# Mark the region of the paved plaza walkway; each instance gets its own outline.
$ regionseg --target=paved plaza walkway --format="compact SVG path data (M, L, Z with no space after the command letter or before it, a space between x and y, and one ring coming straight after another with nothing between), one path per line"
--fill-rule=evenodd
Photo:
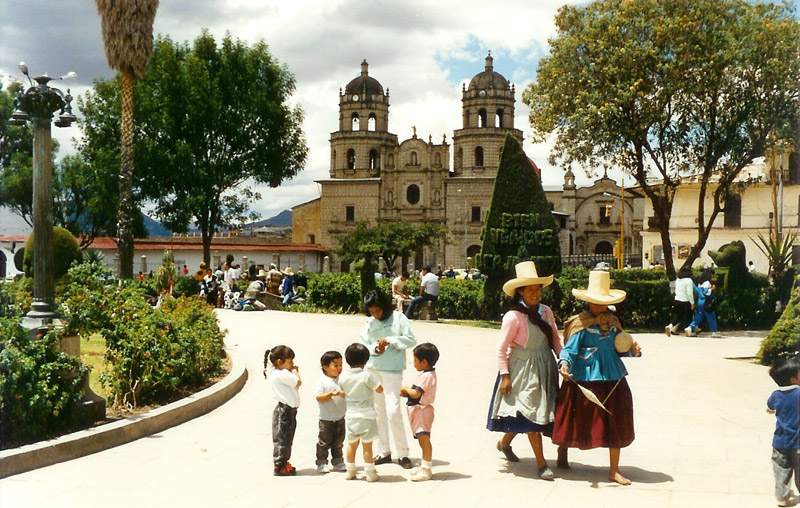
M642 358L626 359L634 401L636 441L622 452L621 472L634 482L625 488L607 481L608 450L570 451L571 470L555 470L555 482L538 480L532 452L523 435L512 443L522 461L511 466L495 448L499 435L484 430L488 403L496 372L494 348L498 330L414 321L412 326L420 341L434 342L440 349L435 423L433 429L434 481L418 483L408 482L408 472L395 464L378 466L381 482L345 481L343 473L317 474L314 463L318 413L312 387L321 374L318 361L326 349L343 350L357 339L365 320L364 316L220 311L221 324L230 330L226 340L233 362L245 362L250 376L242 391L231 400L206 415L147 438L95 454L0 480L0 507L241 507L438 506L471 507L697 507L755 508L775 506L770 458L774 418L765 412L766 399L774 388L766 368L738 358L754 356L763 333L727 333L724 339L669 337L659 334L635 334L645 353ZM274 405L269 386L261 374L264 349L282 343L293 347L303 380L297 430L291 462L299 469L297 477L272 477L271 413ZM545 438L545 455L554 467L556 448ZM409 383L415 376L410 357L404 380ZM419 450L412 438L412 459L419 460Z

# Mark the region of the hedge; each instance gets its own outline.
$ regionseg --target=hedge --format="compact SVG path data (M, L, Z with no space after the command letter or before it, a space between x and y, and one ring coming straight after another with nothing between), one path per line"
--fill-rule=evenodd
M796 356L800 351L800 278L788 303L781 316L762 342L757 356L762 364L772 366L780 360Z

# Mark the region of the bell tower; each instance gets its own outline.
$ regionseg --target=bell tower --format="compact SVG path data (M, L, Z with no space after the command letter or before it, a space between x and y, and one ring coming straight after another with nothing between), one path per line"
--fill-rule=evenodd
M388 132L389 90L384 91L382 84L368 74L368 64L365 59L361 64L361 74L346 85L344 92L340 89L339 96L339 129L331 134L331 158L330 177L335 178L366 178L379 176L382 169L394 167L394 154L397 144L397 136Z

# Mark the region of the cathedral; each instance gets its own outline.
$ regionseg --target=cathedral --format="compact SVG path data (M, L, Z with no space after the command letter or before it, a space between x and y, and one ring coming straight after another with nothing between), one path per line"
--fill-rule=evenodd
M320 198L293 207L293 243L319 244L329 250L331 271L343 271L349 269L332 252L337 246L336 236L352 231L358 222L368 223L402 221L415 223L430 222L445 224L449 229L449 241L423 249L410 262L415 269L425 264L464 267L467 257L472 258L480 251L480 233L491 198L501 150L506 133L510 133L522 143L522 132L514 127L515 86L493 69L493 57L489 54L485 61L485 69L473 77L467 86L462 86L462 125L452 136L453 168L450 167L451 147L444 135L441 142L414 136L401 142L389 129L389 90L369 74L368 62L362 61L360 75L348 83L339 93L339 127L330 137L330 178L316 181L320 186Z

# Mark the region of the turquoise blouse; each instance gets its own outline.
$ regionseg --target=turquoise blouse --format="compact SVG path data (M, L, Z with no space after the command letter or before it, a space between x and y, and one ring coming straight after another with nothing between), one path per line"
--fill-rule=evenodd
M559 355L559 368L564 362L568 365L575 381L615 381L627 375L627 371L614 346L614 339L619 330L612 326L606 335L601 332L599 327L595 325L581 330L570 337Z

